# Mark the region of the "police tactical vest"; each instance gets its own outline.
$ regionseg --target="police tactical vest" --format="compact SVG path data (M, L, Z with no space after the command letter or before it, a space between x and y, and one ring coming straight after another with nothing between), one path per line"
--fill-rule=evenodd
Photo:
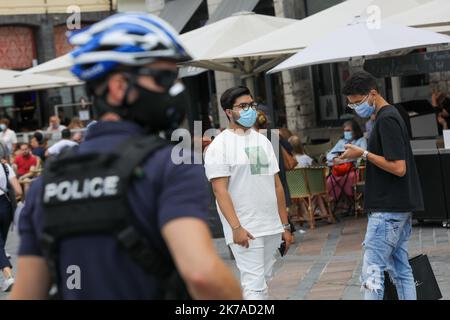
M172 259L168 259L151 244L135 227L137 223L129 205L127 191L132 181L144 177L144 172L140 166L148 156L158 149L168 145L167 141L155 136L145 136L128 140L111 153L99 153L79 154L76 149L64 152L55 159L47 161L43 176L44 185L42 197L43 203L43 232L41 241L44 253L48 259L49 268L54 284L58 284L58 267L59 245L62 240L71 237L103 234L115 237L122 247L131 257L138 264L147 272L161 279L164 287L160 298L173 299L189 299L187 291L175 267Z

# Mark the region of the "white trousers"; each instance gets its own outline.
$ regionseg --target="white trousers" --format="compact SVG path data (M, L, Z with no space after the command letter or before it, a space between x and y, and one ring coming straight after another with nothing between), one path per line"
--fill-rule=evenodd
M243 290L243 295L245 300L268 300L268 288L267 283L271 280L273 268L275 261L275 254L282 241L281 234L274 235L264 236L249 241L249 249L236 244L231 244L230 247L232 251L241 276L241 283Z

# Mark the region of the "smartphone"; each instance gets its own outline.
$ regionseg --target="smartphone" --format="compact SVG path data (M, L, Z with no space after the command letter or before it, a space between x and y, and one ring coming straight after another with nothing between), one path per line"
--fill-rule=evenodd
M282 257L283 256L284 256L286 249L286 243L283 239L283 241L278 249Z

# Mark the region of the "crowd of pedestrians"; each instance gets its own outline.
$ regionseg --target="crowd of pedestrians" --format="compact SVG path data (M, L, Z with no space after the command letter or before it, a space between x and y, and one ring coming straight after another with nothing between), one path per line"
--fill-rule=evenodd
M269 130L271 121L257 105L250 90L242 85L230 88L220 96L220 104L230 124L213 139L204 142L204 166L187 161L176 165L172 159L171 133L182 124L188 99L184 86L178 79L177 64L191 59L173 28L160 18L149 14L129 13L114 15L70 36L69 41L74 47L72 73L86 83L86 89L92 97L99 123L90 124L85 135L83 122L76 118L67 119L63 113L50 117L48 127L32 136L30 143L19 143L6 118L0 121L0 136L3 168L0 172L0 266L4 276L3 291L12 290L11 299L46 299L50 297L64 299L269 299L268 287L277 256L287 254L293 241L293 226L289 219L290 194L285 171L314 165L315 160L306 153L300 138L285 129L275 133ZM358 123L350 120L343 125L343 136L328 154L327 160L335 180L350 171L357 159L364 159L367 167L365 206L369 219L364 246L364 260L361 281L365 299L383 299L383 271L389 271L396 285L400 299L416 299L416 294L411 269L408 263L407 243L411 233L411 212L423 208L420 187L406 127L399 113L378 92L375 79L367 72L357 72L348 79L344 89L350 108L362 118L372 117L371 134L367 142ZM208 226L209 199L208 182L212 187L226 242L233 255L240 274L240 285L215 249ZM15 200L23 200L22 193L26 194L18 228L20 236L16 280L5 247L8 231L16 209ZM74 265L80 267L83 286L75 289L67 286L68 268ZM330 216L322 195L312 199L325 216ZM330 198L337 195L331 184ZM346 184L340 190L347 193ZM71 150L58 158L64 150Z

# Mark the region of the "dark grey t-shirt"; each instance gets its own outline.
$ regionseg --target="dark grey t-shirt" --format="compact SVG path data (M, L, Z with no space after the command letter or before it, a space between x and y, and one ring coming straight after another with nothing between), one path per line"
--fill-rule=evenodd
M406 126L400 114L394 106L386 106L379 111L368 143L368 151L376 155L383 156L387 161L406 160L406 176L399 177L379 168L370 162L367 163L366 174L365 199L364 207L367 212L407 212L423 210L423 203L422 192L419 178L411 148L409 136Z

